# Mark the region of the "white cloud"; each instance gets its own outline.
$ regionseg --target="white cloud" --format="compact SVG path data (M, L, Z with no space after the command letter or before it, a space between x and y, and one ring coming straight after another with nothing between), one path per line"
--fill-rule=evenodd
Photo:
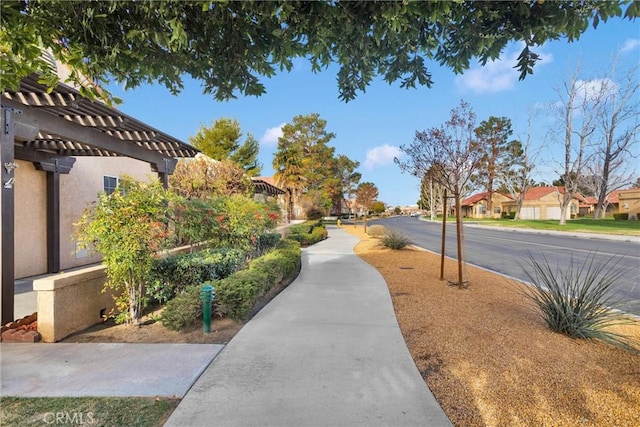
M621 53L624 53L629 52L636 49L640 47L640 39L626 39L624 43L620 50Z
M517 64L517 58L525 44L519 43L512 52L502 55L504 59L500 59L488 62L483 66L474 67L467 71L462 75L455 78L455 82L458 87L463 90L470 90L476 93L492 93L499 92L511 89L517 82L520 74L518 70L514 68ZM539 56L535 68L553 61L553 55L541 52L536 52Z
M576 81L576 91L581 102L594 100L600 97L613 95L617 90L619 86L612 80L608 78L604 78L602 79L596 79L584 81L585 80L580 80Z
M265 131L259 141L260 144L266 146L276 146L279 138L283 136L282 128L287 123L282 123L274 127L269 128Z
M365 160L364 165L364 169L371 170L377 166L384 166L393 163L395 157L401 157L402 153L398 147L385 144L386 145L379 146L367 151Z

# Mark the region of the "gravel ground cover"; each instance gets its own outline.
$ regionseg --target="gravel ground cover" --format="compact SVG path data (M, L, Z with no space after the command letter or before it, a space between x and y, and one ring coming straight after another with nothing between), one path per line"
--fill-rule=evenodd
M380 272L388 284L399 324L410 352L425 381L455 426L640 426L640 356L597 342L572 339L550 331L525 298L517 292L517 284L507 278L470 266L466 267L468 290L450 286L447 280L457 281L456 261L446 260L444 281L440 281L440 256L414 248L394 251L381 246L378 239L367 236L361 227L344 226L346 230L362 239L355 249L356 253ZM628 326L616 327L618 331L640 340L640 321Z

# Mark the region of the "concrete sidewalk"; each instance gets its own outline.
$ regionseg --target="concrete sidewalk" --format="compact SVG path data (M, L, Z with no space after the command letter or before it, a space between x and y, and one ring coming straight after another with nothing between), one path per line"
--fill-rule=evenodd
M377 271L354 254L352 249L359 240L340 229L332 227L328 239L304 250L302 272L298 278L249 322L231 341L193 386L168 421L167 426L374 426L378 425L409 426L447 426L451 424L426 386L411 357L398 327L387 286Z
M136 396L141 397L183 397L198 378L224 346L212 344L120 344L65 343L45 344L1 343L0 348L0 395L22 397L81 397L85 396L116 397Z

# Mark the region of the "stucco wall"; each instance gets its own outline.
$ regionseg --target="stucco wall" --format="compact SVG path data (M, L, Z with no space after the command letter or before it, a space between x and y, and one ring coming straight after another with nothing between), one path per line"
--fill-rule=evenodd
M46 250L46 173L36 170L32 163L17 160L18 167L15 171L14 198L15 219L14 223L15 231L14 235L15 277L20 278L40 274L46 272L47 265Z
M61 270L100 261L100 257L91 255L78 249L74 233L73 223L79 219L84 209L93 201L97 200L97 194L103 190L103 175L118 177L124 174L134 177L135 179L147 181L149 176L152 172L148 164L133 159L121 157L106 158L94 157L78 157L70 174L61 176L60 183L61 196L60 207L60 215L61 221L60 228L61 252L60 256Z
M636 216L640 215L640 189L631 189L627 190L619 190L619 212L625 213L625 212Z
M128 158L120 157L103 158L99 157L78 157L70 174L60 174L60 261L62 270L98 262L100 258L77 249L73 226L90 202L97 200L97 194L103 190L103 175L118 177L125 174L140 180L148 180L149 176L156 177L147 163ZM16 278L26 277L46 273L47 264L46 241L46 173L38 170L29 162L18 161L19 167L16 172L15 215L15 264Z

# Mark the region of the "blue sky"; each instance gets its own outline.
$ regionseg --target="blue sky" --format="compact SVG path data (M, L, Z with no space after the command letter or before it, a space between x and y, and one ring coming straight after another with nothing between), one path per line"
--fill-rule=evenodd
M433 88L401 89L398 83L390 84L378 79L353 101L346 103L339 101L335 66L315 75L303 60L298 60L290 73L281 73L270 79L262 79L268 92L260 97L249 97L223 102L216 101L212 96L202 94L199 82L186 79L184 91L174 97L162 85L146 85L126 92L114 84L108 89L123 100L119 110L186 142L202 125L209 126L217 119L225 117L238 119L244 134L251 133L260 141L260 159L265 177L273 175L272 160L281 126L292 121L294 116L318 113L327 123L327 131L337 134L330 144L336 148L336 152L359 162L363 180L375 183L380 192L379 199L392 206L415 204L419 196L419 180L413 176L402 173L392 159L400 154L398 146L412 143L415 132L440 125L448 119L450 111L463 100L471 104L479 122L491 116L505 116L512 120L515 138L525 139L530 111L535 112L532 130L534 147L541 147L536 180L555 179L553 165L560 148L544 138L552 121L546 106L558 100L556 89L580 67L580 78L586 80L598 78L610 70L611 56L619 52L622 69L638 64L640 59L640 25L626 20L616 19L600 25L597 30L590 29L576 42L554 41L534 50L543 57L526 81L518 81L518 73L513 67L520 49L518 43L507 46L500 60L482 67L477 64L460 76L434 62L430 67L434 82ZM631 165L638 173L638 158Z

